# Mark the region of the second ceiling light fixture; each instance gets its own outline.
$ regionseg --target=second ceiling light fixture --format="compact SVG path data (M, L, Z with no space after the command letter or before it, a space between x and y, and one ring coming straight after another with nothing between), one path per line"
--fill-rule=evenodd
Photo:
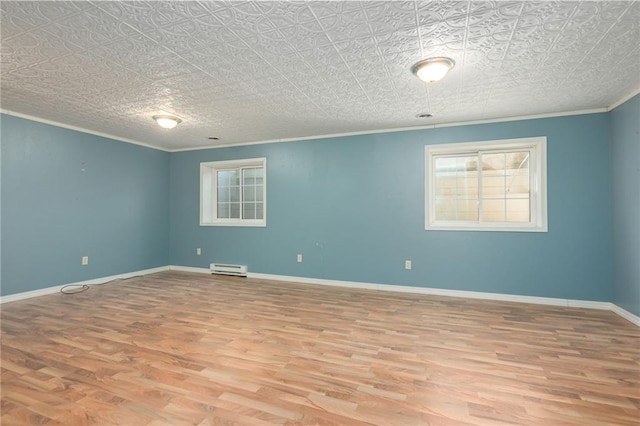
M443 57L434 57L422 60L413 65L411 69L412 73L422 80L428 83L439 81L454 67L455 63L451 58Z

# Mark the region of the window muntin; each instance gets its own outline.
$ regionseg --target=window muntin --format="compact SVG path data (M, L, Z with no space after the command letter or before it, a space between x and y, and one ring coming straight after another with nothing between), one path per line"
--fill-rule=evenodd
M439 229L448 230L486 230L543 232L547 231L546 218L546 138L528 138L522 139L462 144L432 145L426 147L426 204L425 217L427 230Z
M201 163L201 210L200 225L205 226L266 226L266 158Z

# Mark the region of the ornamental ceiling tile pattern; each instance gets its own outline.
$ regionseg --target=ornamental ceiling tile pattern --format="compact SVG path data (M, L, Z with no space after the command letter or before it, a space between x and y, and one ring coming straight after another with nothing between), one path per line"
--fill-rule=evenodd
M608 107L640 87L640 1L473 1L133 1L1 1L0 6L1 58L0 62L1 106L5 111L28 115L170 150L450 123L603 108ZM413 63L430 56L449 56L457 63L445 80L425 85L408 71ZM175 114L184 120L175 130L162 130L150 118L161 112ZM433 113L431 119L417 119L417 113Z

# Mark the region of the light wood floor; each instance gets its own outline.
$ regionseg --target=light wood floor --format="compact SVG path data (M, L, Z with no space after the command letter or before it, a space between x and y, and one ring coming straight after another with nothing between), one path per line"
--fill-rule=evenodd
M99 286L77 295L52 295L3 304L1 316L1 421L2 425L42 424L51 425L315 425L640 425L640 329L612 312L350 289L173 272L167 272Z

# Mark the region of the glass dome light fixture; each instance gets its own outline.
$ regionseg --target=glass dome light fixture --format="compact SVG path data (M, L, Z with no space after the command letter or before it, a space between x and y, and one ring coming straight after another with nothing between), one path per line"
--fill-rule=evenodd
M158 125L166 129L170 129L174 128L183 121L179 118L171 115L154 115L152 118L156 121Z
M442 57L432 57L420 61L414 64L411 68L412 73L425 82L430 83L439 81L454 67L455 63L452 58Z

